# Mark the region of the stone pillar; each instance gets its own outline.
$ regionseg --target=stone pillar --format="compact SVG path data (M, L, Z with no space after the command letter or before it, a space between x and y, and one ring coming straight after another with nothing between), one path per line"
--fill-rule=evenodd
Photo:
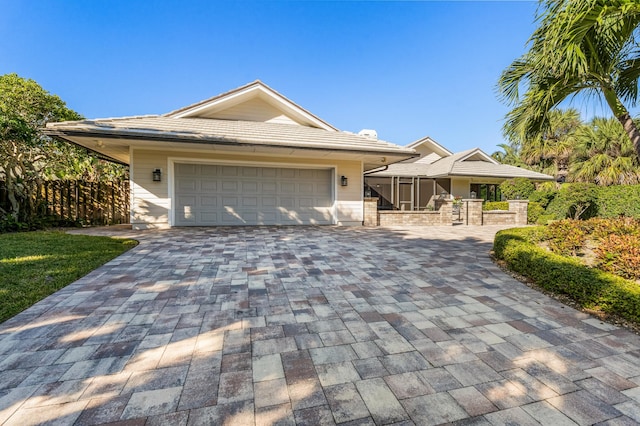
M364 209L363 226L379 226L377 208L378 198L376 197L364 197Z
M465 225L475 226L479 226L483 225L483 212L482 208L484 200L480 199L463 199L462 202L464 205L464 214L463 221Z
M515 212L515 225L527 225L528 221L528 206L529 200L508 200L509 208L509 212Z
M438 211L440 215L440 225L453 225L452 220L453 222L452 211L453 201L450 199L442 199L440 207Z

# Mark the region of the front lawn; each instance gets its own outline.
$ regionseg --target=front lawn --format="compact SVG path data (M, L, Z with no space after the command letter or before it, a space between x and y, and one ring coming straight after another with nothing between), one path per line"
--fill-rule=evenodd
M37 231L20 233L0 234L0 322L4 321L58 290L62 288L138 244L131 240L79 235L71 235L58 231Z

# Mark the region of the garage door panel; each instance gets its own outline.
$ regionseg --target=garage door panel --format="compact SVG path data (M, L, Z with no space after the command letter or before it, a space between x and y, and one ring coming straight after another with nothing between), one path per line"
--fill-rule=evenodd
M259 186L261 190L262 193L267 194L275 194L277 190L277 186L276 182L259 182Z
M258 197L242 197L242 207L251 207L255 208L258 207Z
M238 167L232 166L222 166L221 169L221 175L224 177L229 177L238 176Z
M217 207L218 205L218 197L216 196L209 196L205 195L200 197L200 201L199 205L202 207L208 208Z
M282 194L291 194L295 192L296 188L296 184L293 182L280 182L279 185L279 192Z
M292 179L297 177L296 174L296 169L279 169L280 171L280 176L281 178L285 178Z
M258 182L254 181L247 181L241 183L242 192L245 193L249 192L252 193L257 193L258 191Z
M241 176L246 177L250 177L254 178L259 176L259 172L260 170L259 168L249 167L240 168Z
M333 224L332 208L333 200L332 170L232 166L187 164L175 164L175 198L176 202L175 225L181 226L248 225L276 224L285 225L308 224Z
M196 179L192 178L185 178L180 180L176 189L182 193L187 193L196 192L198 183Z
M233 208L239 207L240 205L238 197L229 197L226 196L222 197L222 203L224 207L228 207Z
M201 191L210 193L214 193L218 191L218 182L217 180L207 179L203 179L202 178L200 187Z

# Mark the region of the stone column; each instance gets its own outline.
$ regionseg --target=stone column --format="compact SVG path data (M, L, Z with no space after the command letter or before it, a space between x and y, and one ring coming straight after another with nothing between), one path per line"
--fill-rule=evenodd
M364 197L364 209L363 226L379 226L377 209L378 197L369 197L371 198Z
M515 225L527 225L528 221L528 206L529 200L508 200L509 208L509 212L516 212L515 219Z
M475 226L479 226L483 225L483 212L482 208L484 200L480 199L463 199L462 202L465 205L463 221L466 225Z
M452 211L453 201L450 199L442 199L440 207L438 211L440 214L440 225L453 225L452 221L453 219L452 215Z

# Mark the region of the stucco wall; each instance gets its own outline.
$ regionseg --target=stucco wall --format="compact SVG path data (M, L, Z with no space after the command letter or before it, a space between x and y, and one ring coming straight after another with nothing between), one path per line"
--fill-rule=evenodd
M337 160L258 155L188 152L173 151L169 153L156 151L134 150L131 154L131 222L134 228L165 228L169 226L173 177L173 164L182 162L223 163L264 167L289 167L303 168L307 167L330 168L335 169L334 178L336 223L340 225L361 225L363 220L362 186L363 186L362 165L361 161L345 161ZM162 169L162 182L152 182L152 171L158 168ZM340 181L343 174L348 180L348 186L341 186Z

